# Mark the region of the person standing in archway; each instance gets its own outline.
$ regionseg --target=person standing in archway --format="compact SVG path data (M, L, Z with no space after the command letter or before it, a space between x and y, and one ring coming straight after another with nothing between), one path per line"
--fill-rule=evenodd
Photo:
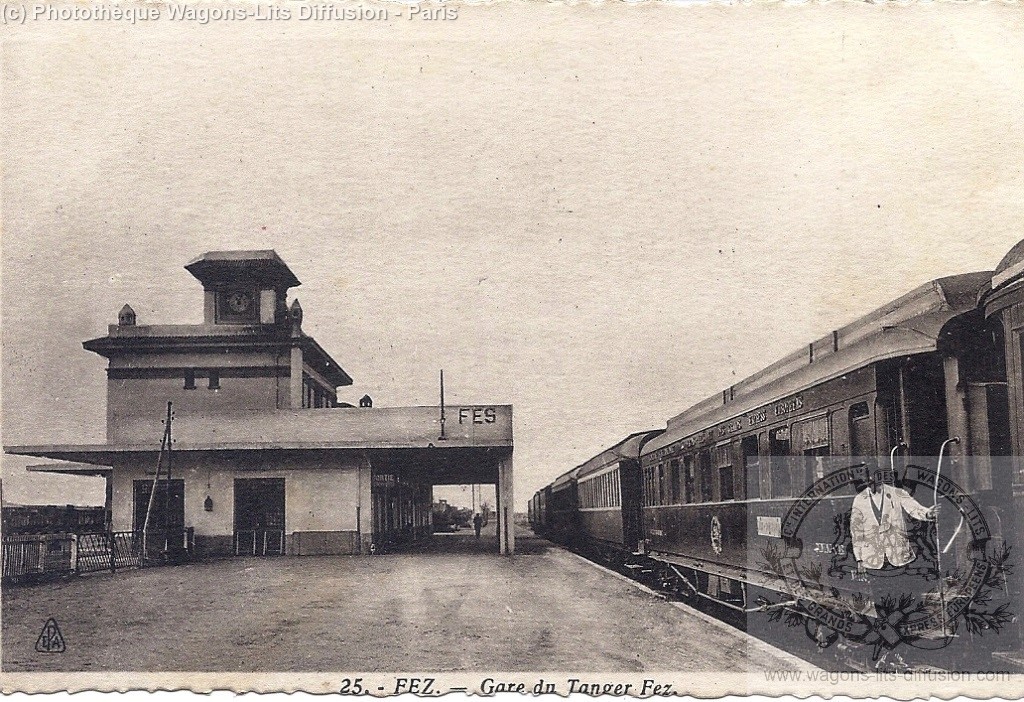
M475 532L475 536L479 539L481 535L482 523L482 518L480 514L476 513L473 519L473 523Z

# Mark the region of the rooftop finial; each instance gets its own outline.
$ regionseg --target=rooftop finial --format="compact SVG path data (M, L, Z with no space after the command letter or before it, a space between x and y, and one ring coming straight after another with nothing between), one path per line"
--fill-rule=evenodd
M297 299L295 299L289 308L289 316L292 326L292 334L297 335L300 333L303 316L302 308Z
M130 305L125 304L121 309L118 315L118 326L136 326L136 313Z

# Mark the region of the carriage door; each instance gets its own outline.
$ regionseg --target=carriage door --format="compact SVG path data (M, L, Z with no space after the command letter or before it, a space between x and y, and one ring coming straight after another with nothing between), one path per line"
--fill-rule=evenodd
M624 542L632 551L637 549L642 538L641 479L642 472L638 461L622 461L618 472L620 483L620 489L623 525L624 531Z
M236 555L280 555L284 553L285 504L285 480L281 478L262 478L258 479L234 479L234 538Z

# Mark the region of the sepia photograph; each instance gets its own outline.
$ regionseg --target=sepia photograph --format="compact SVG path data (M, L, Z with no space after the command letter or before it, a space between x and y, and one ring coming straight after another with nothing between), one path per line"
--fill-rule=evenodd
M0 43L0 487L2 547L0 687L4 693L180 689L392 695L754 696L1024 697L1024 21L1015 3L881 2L374 2L301 0L93 2L33 1L3 4Z

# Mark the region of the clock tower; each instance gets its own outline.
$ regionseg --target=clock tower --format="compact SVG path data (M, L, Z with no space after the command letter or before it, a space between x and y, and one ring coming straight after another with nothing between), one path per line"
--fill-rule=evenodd
M270 325L286 323L286 301L287 289L300 285L299 281L280 257L272 250L258 251L217 251L205 253L185 266L203 285L205 293L204 322L209 325Z
M107 395L107 436L110 441L131 442L159 431L158 424L170 400L178 417L194 415L214 424L231 412L337 407L337 387L351 385L352 379L314 339L302 331L302 311L296 299L286 305L287 292L301 282L274 250L207 252L184 266L204 288L204 320L202 324L141 324L128 304L118 313L118 323L109 327L107 336L84 342L84 347L109 359Z

